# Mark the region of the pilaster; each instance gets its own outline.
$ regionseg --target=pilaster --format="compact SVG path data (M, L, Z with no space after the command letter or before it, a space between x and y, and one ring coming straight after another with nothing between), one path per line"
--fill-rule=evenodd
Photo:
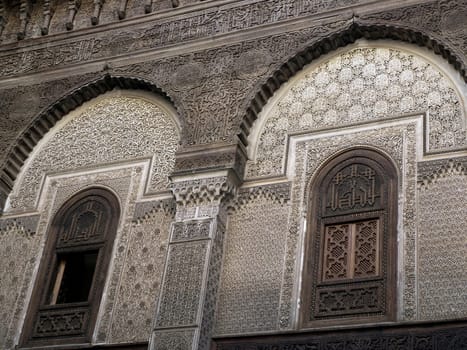
M172 177L172 189L177 205L176 217L171 226L168 253L155 322L149 348L153 350L209 350L218 289L222 256L223 242L227 216L223 203L235 193L239 180L235 172L230 169L187 175L176 175Z

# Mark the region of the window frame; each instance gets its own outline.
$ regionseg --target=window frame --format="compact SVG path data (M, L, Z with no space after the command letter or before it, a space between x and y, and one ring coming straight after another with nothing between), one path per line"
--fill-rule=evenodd
M395 320L396 311L397 255L397 229L398 173L391 159L381 152L368 148L352 148L338 154L323 164L316 173L309 185L307 223L304 251L304 263L302 277L301 300L299 322L301 328L312 328L326 326L345 325L391 321ZM378 219L380 228L378 247L379 265L379 276L371 277L341 279L334 281L325 281L323 275L325 230L326 226L332 224L352 224L373 219ZM370 164L376 167L376 171L381 178L383 190L380 200L380 207L376 206L372 209L354 210L344 210L339 214L328 216L324 215L326 205L323 200L327 195L327 186L335 173L353 164ZM384 300L380 300L384 305L384 310L380 313L363 312L352 314L329 316L318 315L317 308L319 288L328 287L332 291L333 286L341 285L341 288L365 288L365 282L380 280L384 291Z
M47 237L29 307L24 324L20 343L22 347L67 345L81 344L91 342L110 262L115 238L120 218L120 206L119 201L115 194L104 188L98 187L93 187L81 191L66 201L54 215L47 230ZM53 286L56 281L57 272L60 256L89 252L97 250L98 254L90 287L87 301L56 304L50 304L50 300ZM60 246L58 242L66 222L72 217L74 210L83 204L92 201L96 201L103 205L107 218L103 226L99 228L102 232L97 240L93 239L89 242L75 243ZM36 331L36 325L41 314L68 314L73 312L84 314L82 331L77 331L73 334L53 334L49 336L37 336Z

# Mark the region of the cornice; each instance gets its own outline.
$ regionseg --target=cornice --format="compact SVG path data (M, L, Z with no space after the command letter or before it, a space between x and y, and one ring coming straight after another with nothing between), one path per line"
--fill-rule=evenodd
M254 32L260 28L264 29L279 24L289 24L282 31L291 31L295 21L307 20L308 25L313 21L341 15L347 11L347 16L351 18L353 12L366 11L364 12L379 11L384 7L389 9L402 6L400 1L363 0L255 0L251 1L210 1L193 8L156 14L122 23L100 26L75 32L27 40L17 43L0 47L0 76L7 77L19 76L78 64L89 63L143 53L149 50L153 53L171 47L177 47L173 54L182 46L195 42L202 47L217 37L250 31L249 37L255 36ZM421 2L419 0L403 1L403 6ZM303 22L297 24L303 27ZM259 31L259 36L265 35Z

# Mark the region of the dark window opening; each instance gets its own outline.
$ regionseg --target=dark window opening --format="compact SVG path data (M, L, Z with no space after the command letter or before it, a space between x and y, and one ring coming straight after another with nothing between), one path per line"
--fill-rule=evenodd
M89 294L92 284L98 255L98 251L91 251L89 252L69 254L58 256L58 263L55 281L53 287L50 300L50 304L62 304L78 302L84 302L88 300Z

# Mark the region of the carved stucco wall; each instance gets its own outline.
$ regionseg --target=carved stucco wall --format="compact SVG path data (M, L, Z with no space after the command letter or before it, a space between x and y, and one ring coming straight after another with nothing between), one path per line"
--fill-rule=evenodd
M0 221L0 276L2 280L0 287L0 314L5 315L0 322L1 335L0 348L11 349L17 344L29 301L50 220L67 199L83 189L92 186L104 186L115 192L120 200L121 216L102 301L93 337L93 342L104 343L116 343L148 340L155 311L160 286L170 224L174 216L173 205L160 205L158 201L136 203L147 190L166 191L168 182L167 176L172 170L179 137L178 128L168 107L156 104L160 101L132 93L122 96L121 92L113 92L96 99L76 113L71 113L48 134L33 153L17 186L19 196L12 199L12 203L23 203L13 209L31 210L35 209L40 213L33 216L19 216L13 213ZM33 205L36 198L40 198L36 209Z
M34 150L34 156L29 159L17 180L10 198L10 212L26 211L34 208L44 174L93 166L120 161L145 158L153 158L151 175L148 183L147 192L166 191L168 184L168 175L173 168L179 139L177 125L170 115L166 106L159 106L144 98L133 96L129 93L114 91L99 97L84 105L59 122L47 135Z
M419 208L418 229L418 265L419 293L419 314L421 319L432 320L467 317L467 294L465 288L467 284L467 240L466 236L467 218L467 174L465 170L465 166L455 161L445 162L446 165L428 176L428 181L420 182L418 203Z
M104 339L111 343L148 340L156 308L167 249L167 244L170 224L173 219L173 212L169 210L154 209L143 217L134 222L131 226L128 243L120 243L117 250L126 253L124 257L124 267L120 278L117 295L113 305L108 305L113 314L109 329L102 329L99 338ZM105 339L103 333L107 333Z
M383 123L358 126L344 130L337 127L327 132L310 132L294 140L289 149L294 155L294 160L289 164L288 173L291 183L285 187L291 202L286 205L275 202L273 198L261 197L237 203L229 219L216 322L216 334L221 335L270 331L289 330L297 327L298 297L300 292L301 250L306 231L305 218L308 206L306 199L310 196L308 186L315 173L323 163L337 153L354 146L375 148L387 154L393 160L400 175L399 190L399 235L398 268L400 272L398 288L398 319L416 320L416 299L417 293L415 275L416 264L415 257L415 201L417 149L422 146L422 140L416 136L421 135L423 115L390 120ZM261 185L266 187L275 185Z
M467 146L465 109L454 82L432 62L437 60L424 57L415 51L386 45L373 47L362 42L361 46L345 51L330 58L321 60L321 64L311 66L292 80L278 92L279 97L265 109L250 138L251 143L250 156L254 157L253 161L248 162L247 176L251 178L260 176L280 175L283 171L287 138L287 134L328 128L338 124L343 126L412 113L427 113L429 134L426 147L428 151L437 151L458 149ZM454 72L452 76L459 76ZM427 51L427 57L431 57Z
M21 130L45 107L55 102L65 91L80 86L82 82L106 72L147 78L163 89L186 110L184 118L189 122L183 142L187 144L195 144L235 140L245 111L261 85L292 55L325 39L318 52L328 45L328 39L334 40L336 33L341 33L354 23L371 27L369 37L394 37L429 47L446 57L454 53L448 60L461 71L465 65L467 28L464 24L467 0L443 0L402 2L355 0L291 0L269 1L261 0L231 1L200 1L198 10L179 16L180 9L147 16L143 21L128 21L105 27L95 26L93 31L80 31L82 35L76 33L23 41L15 51L9 49L18 46L7 45L1 54L0 75L5 76L20 76L46 70L53 74L41 78L12 80L0 91L2 108L0 148L8 150L15 138L21 137ZM157 56L163 47L180 45L181 51L172 51L175 56L160 58L144 55L141 61L129 64L114 61L117 57L134 56L136 52L150 52ZM16 36L18 25L19 5L14 12L7 11L9 29L4 31ZM201 43L203 49L186 53L184 44L195 40ZM240 42L225 40L226 34L245 32L245 39ZM257 27L271 26L282 22L269 37L261 30L251 30ZM141 14L143 0L128 1L129 17L133 6ZM115 7L116 0L103 4L101 17L106 17L110 9ZM54 14L54 20L60 20L63 29L66 13ZM37 27L37 18L33 17L26 28ZM34 13L43 6L42 0L34 4ZM385 26L400 28L404 32L397 34ZM153 10L158 11L161 1L153 2ZM74 65L73 71L55 70ZM181 83L174 79L174 73L181 78ZM205 48L207 43L220 46ZM0 157L3 162L7 152ZM56 88L60 93L51 94ZM204 67L211 67L206 73ZM27 105L24 100L32 100ZM283 32L277 33L279 27Z
M417 256L423 256L417 234L417 217L425 208L416 206L417 162L427 154L456 151L461 155L467 145L466 137L464 101L465 86L453 72L431 57L402 46L384 47L361 43L356 47L347 49L308 68L281 89L265 108L253 128L250 140L248 175L250 179L264 177L263 184L271 176L285 176L292 181L290 208L275 216L289 215L286 229L283 221L270 230L271 239L284 244L280 232L287 234L285 250L279 251L271 250L271 255L281 260L283 277L279 295L274 293L273 300L279 300L279 323L261 328L246 316L227 316L241 310L269 310L269 300L254 299L254 291L239 299L251 309L234 304L234 284L229 292L226 288L227 282L238 271L248 271L250 264L246 259L235 261L228 259L242 254L243 246L232 244L230 235L244 235L245 246L254 251L264 252L263 240L255 240L247 233L252 230L250 213L230 218L216 331L220 334L228 334L269 330L292 329L296 327L298 298L300 289L300 253L305 234L304 221L308 206L308 185L321 164L337 153L354 146L375 148L389 155L399 172L398 235L398 268L397 319L402 320L429 319L430 300L439 300L440 296L431 289L422 289L434 282L428 275ZM454 318L465 312L460 306L463 292L448 303L440 318ZM269 261L259 261L257 271L268 268ZM431 251L435 246L425 239L425 252ZM265 210L251 209L260 218L265 216ZM454 278L448 269L442 269L446 279ZM465 208L465 199L459 197L457 207ZM447 295L457 288L454 281ZM268 212L275 210L268 206ZM265 225L267 220L259 220Z
M278 313L282 280L288 217L288 206L262 195L240 205L230 214L225 246L224 259L222 270L215 331L216 334L240 334L245 332L264 331L270 331L278 328Z
M0 220L0 324L0 348L8 348L11 344L9 338L9 332L15 324L14 310L24 304L25 292L23 287L29 283L31 279L31 275L38 260L36 254L38 247L38 240L36 237L37 216L27 218L31 222L27 225L23 224L24 218L17 220Z
M47 178L42 195L43 200L40 213L35 227L36 234L31 237L30 250L29 256L20 253L21 245L15 246L18 259L26 259L23 269L14 269L8 272L15 278L21 278L21 283L17 285L18 295L14 305L2 305L2 311L11 315L7 324L2 324L5 330L6 335L3 339L2 348L11 349L18 343L21 330L35 280L38 266L46 240L47 230L51 219L65 201L81 190L90 186L103 186L116 193L122 206L121 219L116 238L116 243L125 239L128 230L126 222L131 222L128 212L132 211L137 194L142 175L142 168L148 169L146 164L118 169L83 174L76 174ZM115 293L110 282L115 279L119 282L120 278L118 271L119 265L123 265L123 260L118 258L118 249L114 258L117 263L111 263L112 272L104 292L106 298L100 306L105 307L107 301L112 299ZM97 318L100 323L108 315L105 314ZM4 289L4 284L1 285L2 294L10 292ZM29 238L23 233L22 240ZM2 268L7 267L2 260ZM8 219L11 220L20 220L20 218ZM9 241L15 242L11 237Z

